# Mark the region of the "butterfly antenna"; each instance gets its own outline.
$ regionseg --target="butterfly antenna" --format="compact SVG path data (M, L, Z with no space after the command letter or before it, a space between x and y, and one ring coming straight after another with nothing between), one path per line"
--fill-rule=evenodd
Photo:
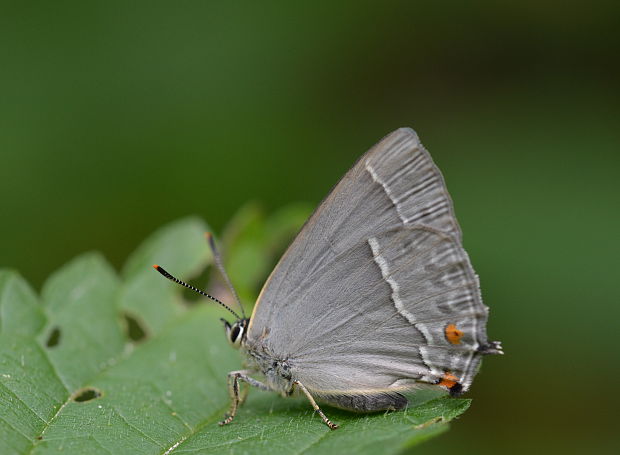
M175 282L204 296L214 301L222 306L232 313L237 319L242 319L238 314L220 300L193 286L188 284L183 281L178 279L169 273L159 265L153 265L153 269L154 268L162 275L170 280Z
M213 236L209 231L205 235L211 249L214 260L217 267L226 284L230 290L232 294L234 299L239 307L244 318L246 317L244 311L244 309L242 305L238 295L223 265L223 262L220 255L218 250L217 250Z

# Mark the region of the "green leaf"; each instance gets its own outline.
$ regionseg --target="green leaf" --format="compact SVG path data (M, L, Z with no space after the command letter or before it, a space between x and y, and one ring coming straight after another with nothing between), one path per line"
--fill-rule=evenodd
M48 321L45 329L38 340L44 345L56 329L59 334L57 344L46 351L50 361L57 371L61 381L68 390L75 390L113 362L123 351L124 339L118 316L116 297L120 287L120 283L115 273L100 255L94 254L86 254L74 260L53 275L45 284L42 293L44 306L48 315Z
M11 333L28 335L37 333L46 321L42 309L38 303L38 299L34 292L16 273L6 270L0 272L0 333L5 334Z
M205 299L200 305L184 306L179 288L158 275L150 266L156 261L184 279L201 271L210 261L202 234L207 227L200 220L186 219L163 228L136 250L119 277L99 254L82 255L58 271L46 282L40 299L16 272L0 271L0 454L62 454L275 453L350 453L395 454L446 430L446 422L460 415L469 405L469 400L453 399L424 390L412 395L412 407L402 412L360 415L325 407L326 414L342 426L336 431L328 430L304 398L283 398L275 394L253 390L232 424L221 428L218 424L229 404L225 373L241 367L240 354L227 345L219 318L228 314ZM250 217L264 248L271 248L300 224L300 212L292 209L287 215L278 214L284 219ZM138 342L128 335L127 312L144 331L145 338ZM228 247L242 253L232 239Z

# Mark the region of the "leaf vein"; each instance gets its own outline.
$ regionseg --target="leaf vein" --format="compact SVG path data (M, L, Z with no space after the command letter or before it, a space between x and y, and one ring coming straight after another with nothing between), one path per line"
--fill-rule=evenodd
M4 418L5 417L0 416L0 420L1 420L7 424L7 425L24 438L29 442L33 440L32 439L10 423L9 421Z
M4 383L0 382L0 386L19 401L21 403L25 406L25 408L45 424L46 420L32 409L29 405L22 400L14 391L7 387Z
M125 417L117 408L113 407L112 408L113 410L121 419L127 426L140 434L161 448L164 448L164 445L157 441L155 439L148 435L142 430L133 424L128 421Z

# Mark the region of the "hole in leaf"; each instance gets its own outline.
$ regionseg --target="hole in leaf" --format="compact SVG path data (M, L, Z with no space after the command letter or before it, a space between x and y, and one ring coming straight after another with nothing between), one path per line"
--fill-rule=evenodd
M74 395L74 401L79 402L85 402L102 397L102 393L98 390L94 388L85 388L77 391Z
M141 322L135 317L128 313L124 313L123 316L125 321L126 333L129 339L135 342L139 342L147 337L147 333Z
M58 345L60 340L61 334L60 328L59 327L55 327L50 333L46 342L46 346L50 348Z

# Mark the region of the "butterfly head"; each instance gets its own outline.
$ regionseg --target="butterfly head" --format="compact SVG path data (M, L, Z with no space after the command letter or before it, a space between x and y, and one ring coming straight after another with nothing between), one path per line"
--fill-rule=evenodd
M225 329L226 333L226 337L229 343L232 346L238 349L245 340L246 336L246 330L249 323L249 318L243 318L239 319L232 324L222 318L221 320L224 324Z

